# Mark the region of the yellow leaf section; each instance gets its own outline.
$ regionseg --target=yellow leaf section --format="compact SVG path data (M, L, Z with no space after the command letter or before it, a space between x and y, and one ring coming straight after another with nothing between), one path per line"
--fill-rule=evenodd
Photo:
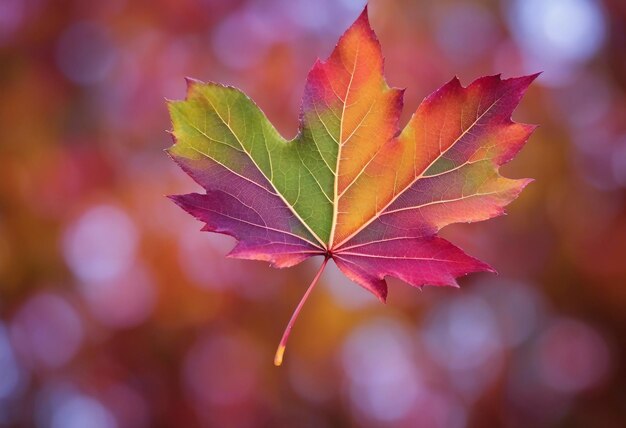
M334 193L334 207L333 226L335 226L342 199L384 144L398 132L398 120L402 107L402 90L389 88L383 76L383 59L380 44L369 24L366 10L341 38L337 46L327 61L318 65L325 79L320 79L326 90L319 92L327 94L326 104L338 120L338 128L333 128L337 135L333 136L338 144L338 149L335 168L336 173ZM332 228L330 242L336 227Z

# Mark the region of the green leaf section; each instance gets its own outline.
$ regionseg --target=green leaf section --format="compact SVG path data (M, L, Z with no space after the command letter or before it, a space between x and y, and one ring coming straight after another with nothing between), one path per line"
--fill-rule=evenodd
M292 140L288 141L281 136L254 102L242 92L234 88L212 83L191 82L186 100L169 103L174 132L177 142L170 150L171 154L195 160L207 157L237 174L256 182L260 179L253 169L260 171L277 193L306 227L324 246L328 246L333 215L334 173L328 166L336 164L337 146L330 144L322 149L325 159L321 154L311 129L307 127Z

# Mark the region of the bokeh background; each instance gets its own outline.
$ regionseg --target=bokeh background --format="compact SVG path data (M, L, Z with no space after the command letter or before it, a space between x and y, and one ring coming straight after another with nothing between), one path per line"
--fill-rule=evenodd
M0 0L0 426L59 428L396 426L401 427L625 427L626 415L626 3L622 0L521 0L371 1L370 19L382 42L389 84L406 88L404 122L424 97L457 74L465 85L485 73L513 76L544 70L516 113L515 119L542 125L521 154L505 171L508 176L537 178L503 217L483 223L448 227L443 235L497 268L499 275L480 274L461 279L462 289L426 288L422 292L391 280L389 303L384 305L332 269L325 273L296 324L282 368L272 366L273 353L287 321L321 261L317 259L288 270L273 270L263 263L225 259L231 238L199 232L201 225L163 196L199 190L162 152L171 142L165 100L184 98L184 76L236 85L253 97L285 136L294 136L305 75L317 57L327 57L339 36L362 11L364 0L113 0L98 2L78 0Z

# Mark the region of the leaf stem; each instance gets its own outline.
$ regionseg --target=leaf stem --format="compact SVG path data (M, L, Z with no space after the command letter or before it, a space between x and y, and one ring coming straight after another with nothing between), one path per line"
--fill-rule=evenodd
M274 362L275 366L281 366L288 339L293 326L303 306L314 287L317 283L323 272L330 257L326 256L322 264L292 315L290 320L285 329L275 355Z

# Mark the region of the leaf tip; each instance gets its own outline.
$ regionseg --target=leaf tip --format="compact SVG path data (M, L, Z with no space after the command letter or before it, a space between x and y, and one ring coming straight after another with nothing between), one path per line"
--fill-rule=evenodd
M507 79L514 85L518 85L520 93L520 97L528 88L543 72L538 72L533 74Z
M166 198L172 201L176 204L182 207L182 195L165 195Z
M173 152L174 146L177 142L177 140L174 134L172 132L171 136L173 143L173 145L167 148L163 149L163 153L164 151L168 157L169 156L175 162L177 161Z
M199 80L188 76L187 75L184 79L188 88L196 84L203 83Z
M371 26L371 24L369 18L368 4L366 4L363 9L363 10L356 20L354 22L352 26L353 27L355 27L361 25L366 29L370 31L371 36L376 39L376 36Z
M368 10L369 3L366 3L358 19L358 20L362 20L362 19L369 23Z
M384 294L377 294L377 296L379 300L381 303L386 304L387 302L387 293L385 290Z
M184 78L186 85L186 98L188 99L194 87L198 85L205 83L197 79L190 77L186 77Z

